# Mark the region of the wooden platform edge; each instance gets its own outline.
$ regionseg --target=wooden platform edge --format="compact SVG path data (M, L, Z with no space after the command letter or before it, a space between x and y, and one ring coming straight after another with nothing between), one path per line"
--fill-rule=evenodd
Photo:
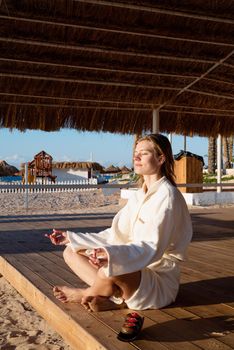
M85 350L90 349L109 350L101 344L90 334L57 305L52 301L41 291L13 266L5 259L0 255L0 273L29 303L50 325L54 330L60 334L65 341L67 343L74 349ZM52 313L53 317L49 317Z

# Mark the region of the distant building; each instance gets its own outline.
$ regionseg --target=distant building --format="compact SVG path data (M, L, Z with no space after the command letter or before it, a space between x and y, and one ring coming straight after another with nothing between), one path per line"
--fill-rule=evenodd
M53 162L52 165L53 174L57 177L57 181L67 181L82 180L86 180L92 178L97 178L101 177L101 173L103 172L103 168L99 163L93 162Z
M55 182L56 176L52 175L52 162L53 158L49 154L44 151L42 151L37 154L34 157L33 161L29 162L28 165L28 178L29 182L34 182L36 178L48 178L53 182Z

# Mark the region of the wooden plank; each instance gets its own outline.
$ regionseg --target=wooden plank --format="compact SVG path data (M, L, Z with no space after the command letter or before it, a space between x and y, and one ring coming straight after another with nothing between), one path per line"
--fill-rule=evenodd
M209 242L211 243L205 242L193 242L192 245L193 249L200 249L200 250L203 254L212 253L222 253L224 257L226 256L233 257L234 240L228 240L228 241L222 244L222 242Z
M157 323L148 316L148 311L142 311L139 313L145 317L144 328L140 337L134 342L140 349L149 350L155 350L153 349L162 350L168 349L173 350L179 350L177 349L186 350L196 350L200 348L192 344L186 340L186 336L181 337L177 332L176 324L174 325L175 327L170 329L170 332L164 325L165 319L161 320L157 319L158 310L150 310L156 315ZM110 317L107 312L99 313L98 317L99 317L105 322L111 322L111 326L115 329L119 327L120 312L119 310L117 314L116 310ZM129 311L125 310L125 314Z
M157 313L153 310L146 311L147 316L151 318L157 324L159 315L164 322L162 326L168 329L166 333L167 339L171 340L175 339L172 332L176 330L177 335L181 340L185 338L188 341L195 346L205 350L211 350L215 349L224 350L229 350L233 348L216 339L206 333L204 328L202 325L203 320L199 318L190 317L192 318L185 317L184 319L175 319L174 317L170 317L169 314L165 316L165 313L167 313L167 309L157 310ZM159 326L158 328L156 336L158 340L164 339L161 333L161 329ZM178 345L176 349L180 349L180 342ZM156 332L156 326L154 330Z
M232 348L234 343L234 335L232 331L233 329L232 325L227 322L224 326L220 326L215 320L208 318L201 318L185 309L178 307L169 306L163 310L163 312L173 317L176 317L177 319L188 320L190 321L192 327L196 333L197 338L201 331L203 336L205 335L216 338L221 342ZM183 331L186 333L186 330Z
M198 288L202 289L205 294L203 295L211 295L216 298L218 298L220 302L225 303L233 301L233 291L229 289L234 282L234 278L233 276L218 278L213 278L207 274L202 273L202 272L191 269L192 268L183 267L181 274L181 279L182 283L190 283L195 286L190 288Z
M194 270L199 271L199 270L204 272L212 277L227 277L233 274L228 270L229 271L220 268L222 267L216 265L208 264L206 264L203 260L201 255L198 261L198 259L194 259L190 257L190 259L186 262L186 266Z
M219 266L223 268L227 265L228 269L231 269L233 273L234 271L232 264L233 260L233 256L220 252L214 251L212 249L208 250L205 248L206 249L202 249L201 245L200 247L196 247L196 245L192 245L190 248L192 247L192 249L190 249L190 255L193 256L197 257L198 256L203 257L204 262L206 261L211 263L215 263L219 265Z

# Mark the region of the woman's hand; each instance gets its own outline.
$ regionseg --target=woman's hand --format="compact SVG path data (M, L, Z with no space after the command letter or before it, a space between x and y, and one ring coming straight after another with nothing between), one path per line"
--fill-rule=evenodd
M92 254L89 255L89 263L94 267L98 269L104 266L108 263L108 256L106 252L103 248L96 248L98 249L93 249Z
M59 230L57 230L53 229L53 232L50 234L45 234L45 236L49 238L54 245L64 245L68 243L69 243L69 241L67 237L67 233L63 231Z

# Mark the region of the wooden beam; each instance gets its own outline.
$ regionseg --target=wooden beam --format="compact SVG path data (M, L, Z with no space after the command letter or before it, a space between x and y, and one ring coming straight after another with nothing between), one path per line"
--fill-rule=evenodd
M146 89L159 90L163 89L164 90L178 91L181 89L177 88L164 86L147 85L135 84L127 83L115 82L92 80L78 79L64 78L60 78L39 76L24 74L16 74L4 73L0 73L0 77L14 78L19 79L43 80L48 81L71 83L85 84L98 85L111 86L122 87L141 88Z
M93 106L83 105L75 105L59 104L61 103L56 104L40 103L36 102L32 103L28 102L3 101L0 101L0 105L9 105L32 106L37 106L53 108L81 109L100 110L114 110L137 111L148 111L152 110L150 106L148 108L140 107L132 107L112 106L103 106L99 105ZM230 114L228 110L226 114L222 113L218 110L213 111L211 112L191 111L187 111L179 109L178 110L162 109L161 112L186 114L201 115L213 116L234 117L234 115ZM152 129L157 129L157 122L156 120L153 124L153 126L155 122L156 127ZM234 111L230 111L233 113L234 113Z
M219 93L212 93L204 91L191 89L186 89L187 92L191 92L192 93L204 95L213 97L226 99L233 100L234 100L234 96L223 95Z
M96 85L114 86L119 87L124 87L139 88L146 89L159 90L178 91L177 97L183 92L187 91L188 92L199 94L216 97L232 100L234 100L234 97L225 95L210 93L205 91L189 89L186 87L182 89L178 88L162 86L146 85L134 84L126 83L110 82L102 81L75 79L61 78L47 77L37 76L22 74L16 74L0 73L0 77L14 78L19 79L25 79L38 80L51 81L69 83L87 84ZM160 109L168 104L166 101L160 108ZM187 86L192 86L192 83Z
M222 160L222 138L220 134L219 134L217 138L217 182L221 184L222 180L222 176L221 172L222 164L221 166ZM222 187L220 186L218 186L217 189L217 193L220 193L222 191Z
M56 100L61 101L59 100L70 101L78 101L96 103L100 104L101 103L114 104L118 105L118 106L122 104L125 105L131 105L148 106L152 107L152 103L145 102L141 102L133 101L135 102L129 101L129 102L117 100L109 100L103 99L105 100L101 100L94 98L78 98L62 97L54 96L56 97L45 95L47 96L39 95L26 94L14 93L0 92L0 96L4 96L32 98L38 98L43 99Z
M11 105L30 106L39 107L37 106L43 107L58 108L79 109L104 110L115 110L134 111L149 111L152 109L148 108L136 107L137 108L131 107L119 107L109 106L110 107L102 106L85 106L71 105L51 104L36 103L22 102L2 101L0 101L0 105L6 105L4 104Z
M93 65L87 66L89 65L72 65L68 63L55 63L46 61L30 60L11 58L13 57L5 58L1 57L0 62L24 63L25 64L34 64L38 65L55 67L68 68L85 70L89 70L91 71L95 70L103 72L118 73L129 74L140 75L144 75L152 77L164 77L188 79L194 79L198 77L198 75L188 75L164 73L157 73L149 71L136 70L126 69L111 68L107 67L107 68L100 67Z
M50 47L58 49L79 51L83 51L90 52L115 55L119 55L136 57L159 59L176 61L183 62L213 64L217 61L212 60L198 59L191 57L192 58L162 55L157 55L139 52L140 51L135 51L117 50L101 48L87 46L79 45L70 45L59 43L44 42L42 41L26 39L20 39L5 37L0 37L0 42L13 43L27 45L43 47Z
M160 118L159 109L153 109L152 118L152 132L155 133L159 133L160 129Z
M199 20L204 21L210 21L214 22L223 23L234 24L234 21L231 19L227 19L225 18L212 16L197 14L193 12L186 12L186 10L181 11L175 10L171 10L163 9L151 6L141 5L132 4L132 3L113 1L99 0L74 0L78 2L87 4L88 3L97 5L101 6L105 6L121 8L134 10L138 10L147 12L154 13L164 14L172 16L181 17Z
M205 77L204 79L203 77L203 81L213 82L211 83L215 82L219 84L221 83L222 84L227 84L231 86L233 86L234 84L234 82L226 81L219 79L209 78ZM219 74L218 75L219 77Z
M205 107L197 107L186 105L169 104L168 103L167 108L169 107L182 109L180 108L186 109L199 110L212 111L210 112L215 113L216 111L223 112L231 113L234 112L234 110L226 109L211 108Z
M36 65L40 65L43 67L52 66L50 67L73 68L83 70L104 72L128 74L140 75L144 75L152 77L160 77L177 78L188 79L192 80L198 78L198 76L194 76L176 74L147 72L142 71L114 69L107 68L103 68L92 66L73 65L56 63L36 61L27 60L10 58L0 58L0 62L4 62L9 63L9 62L16 63L22 63L27 65L29 64ZM219 79L209 78L205 77L202 81L214 82L232 86L234 86L234 83L230 82L231 81L226 81ZM2 73L4 72L5 73L3 69L2 68Z
M108 27L103 24L98 24L98 27L94 22L94 25L75 24L73 23L54 21L46 19L39 19L23 17L3 15L0 15L0 19L3 19L17 21L23 21L25 22L46 25L51 25L60 27L64 27L76 29L82 29L105 32L109 33L120 34L135 36L141 37L145 39L146 38L161 39L175 41L203 44L219 46L230 47L234 47L234 43L229 43L217 41L215 37L213 41L209 40L195 39L175 36L167 35L160 35L145 31L139 31L131 29L127 29L119 28Z
M172 113L187 114L200 115L215 116L234 117L234 114L233 115L229 113L224 114L219 112L218 110L214 112L202 112L196 111L198 112L192 111L178 110L163 109L159 110L163 113L164 112ZM234 111L232 112L234 113Z
M182 89L181 89L179 93L178 93L171 99L163 103L160 107L160 109L166 106L176 99L175 98L179 96L184 92L189 91L199 93L199 92L191 90L190 88L198 82L202 80L204 78L211 72L221 65L227 60L234 54L234 50L233 49L230 53L223 58L221 59L217 62L204 73L198 78L197 78L191 83L186 86ZM201 94L209 96L213 96L221 98L233 99L234 101L234 98L233 98L229 96L226 97L218 95L202 92Z
M74 65L68 64L56 63L45 61L30 60L11 58L6 58L0 57L0 62L6 62L29 64L36 65L56 67L78 69L92 71L108 72L113 73L129 74L140 75L144 75L152 77L161 77L176 78L189 79L193 80L201 76L199 75L193 75L165 73L158 73L147 71L141 71L125 69L107 68L100 67L91 65L90 66L82 65ZM227 84L232 86L234 83L229 81L225 81L220 79L209 78L205 77L203 81L215 82L218 83Z

